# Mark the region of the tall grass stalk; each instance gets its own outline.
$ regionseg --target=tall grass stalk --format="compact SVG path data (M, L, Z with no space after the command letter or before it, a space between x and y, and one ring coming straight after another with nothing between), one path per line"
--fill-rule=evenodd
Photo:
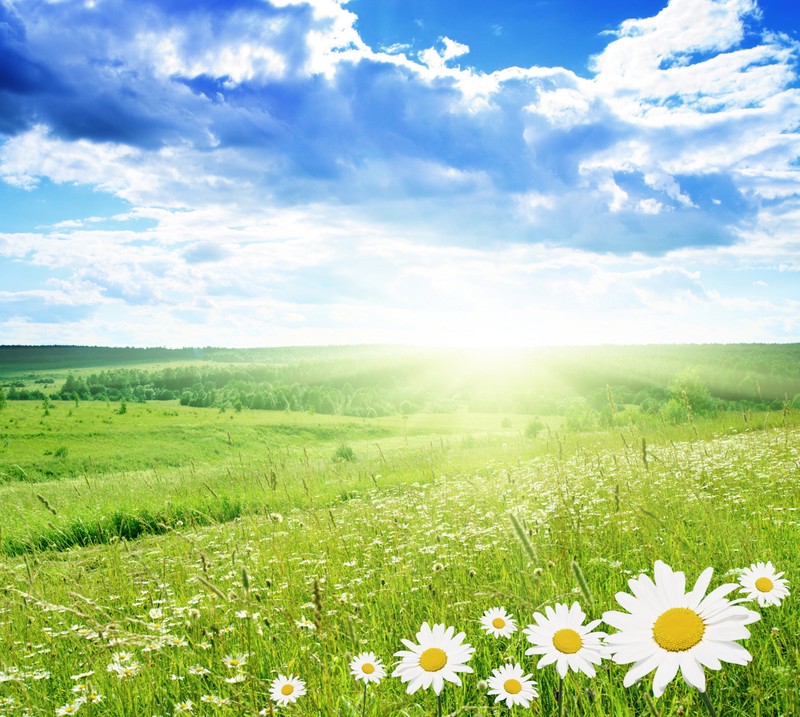
M538 560L536 552L528 537L526 530L514 513L510 513L510 520L517 536L524 550L532 561L537 564Z

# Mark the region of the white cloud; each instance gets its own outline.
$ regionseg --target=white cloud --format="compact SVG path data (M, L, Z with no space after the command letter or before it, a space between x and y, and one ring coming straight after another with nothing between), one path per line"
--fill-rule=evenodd
M663 326L678 316L697 315L693 336L710 341L717 331L752 331L754 339L789 321L789 298L754 301L756 266L774 287L773 272L800 271L799 99L794 44L776 34L745 38L747 23L759 21L751 0L673 0L654 18L627 21L595 60L593 79L581 78L563 68L519 67L484 73L458 61L470 48L448 37L414 58L401 46L374 51L357 34L354 14L334 0L288 0L215 15L199 4L187 18L147 3L103 30L71 23L72 4L58 4L58 25L35 3L19 0L32 54L56 72L63 62L84 78L80 87L66 79L60 104L34 94L19 100L29 114L0 146L0 179L33 190L42 179L91 186L131 202L130 219L149 219L147 230L102 228L88 216L32 232L0 235L2 260L53 273L43 292L0 295L0 303L17 308L0 327L26 337L25 316L58 302L92 313L109 336L137 335L142 343L160 314L169 343L238 343L269 331L273 341L434 339L446 325L452 338L479 332L497 342L530 325L521 342L567 340L566 328L587 340L667 339ZM742 289L685 271L691 265L746 273ZM90 320L76 313L64 337Z
M625 208L628 200L629 196L613 179L609 177L602 182L599 186L600 191L611 195L607 205L610 212L615 213L619 212Z
M553 125L567 128L591 121L591 99L586 93L572 88L559 88L554 90L542 92L535 104L529 105L526 109L531 112L536 112L542 115Z
M637 206L637 210L641 213L655 215L660 214L664 207L660 202L652 198L640 200Z
M730 70L741 70L753 64L757 50L723 54L742 40L744 33L744 17L757 11L754 0L673 0L655 17L624 21L616 38L594 60L593 67L597 75L597 84L620 114L630 118L646 116L649 109L661 101L674 96L690 99L695 95L701 95L704 99L730 94L732 80L740 80ZM723 79L723 88L717 84Z

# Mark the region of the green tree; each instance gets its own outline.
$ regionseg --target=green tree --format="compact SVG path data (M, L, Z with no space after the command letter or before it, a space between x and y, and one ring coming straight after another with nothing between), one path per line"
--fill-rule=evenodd
M704 415L714 411L714 401L709 390L702 381L695 369L685 369L674 378L669 388L669 399L683 404L687 412L696 415Z
M574 432L586 432L596 430L599 424L599 415L584 398L579 398L572 403L565 414L565 426L566 430Z

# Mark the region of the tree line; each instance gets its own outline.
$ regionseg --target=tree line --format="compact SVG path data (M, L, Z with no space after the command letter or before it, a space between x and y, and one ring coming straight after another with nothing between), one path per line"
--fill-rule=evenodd
M52 379L37 378L37 388L17 380L0 393L0 400L143 402L148 401L178 401L181 405L239 411L243 409L302 412L368 417L429 412L449 413L461 410L490 413L566 416L566 426L574 430L590 430L598 426L634 422L642 416L657 416L668 422L680 422L726 410L775 410L789 406L800 409L800 394L790 400L769 399L744 393L733 399L714 394L696 369L684 369L664 383L594 384L579 390L562 382L526 384L522 379L512 385L502 382L465 383L449 390L433 391L426 381L409 376L388 380L383 373L373 374L371 382L350 372L329 375L326 382L311 383L287 382L294 377L291 365L219 366L211 363L162 367L158 369L112 368L86 373L70 373L59 387Z

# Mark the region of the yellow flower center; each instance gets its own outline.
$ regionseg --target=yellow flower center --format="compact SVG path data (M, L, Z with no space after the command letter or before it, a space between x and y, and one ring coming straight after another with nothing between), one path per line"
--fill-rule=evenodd
M700 642L705 632L705 626L699 615L691 609L685 608L671 608L660 615L653 626L653 636L657 644L664 649L671 652L679 652L688 650Z
M284 684L281 688L281 693L286 696L290 695L294 692L294 688L293 685L286 683L288 684Z
M553 637L553 646L559 651L566 654L573 654L579 651L582 646L582 641L580 636L576 631L566 628L557 631Z
M759 577L755 582L755 587L761 592L765 593L770 592L773 588L773 582L769 578L765 577Z
M362 669L363 673L368 674L373 674L375 670L375 666L370 663L365 663L362 665Z
M421 668L428 672L435 672L441 670L447 663L447 655L441 648L428 648L421 654L419 663Z
M499 617L497 617L492 620L492 626L497 629L501 629L506 626L505 620Z
M505 691L510 694L517 694L521 692L522 688L521 683L517 680L512 678L505 681L503 686Z

